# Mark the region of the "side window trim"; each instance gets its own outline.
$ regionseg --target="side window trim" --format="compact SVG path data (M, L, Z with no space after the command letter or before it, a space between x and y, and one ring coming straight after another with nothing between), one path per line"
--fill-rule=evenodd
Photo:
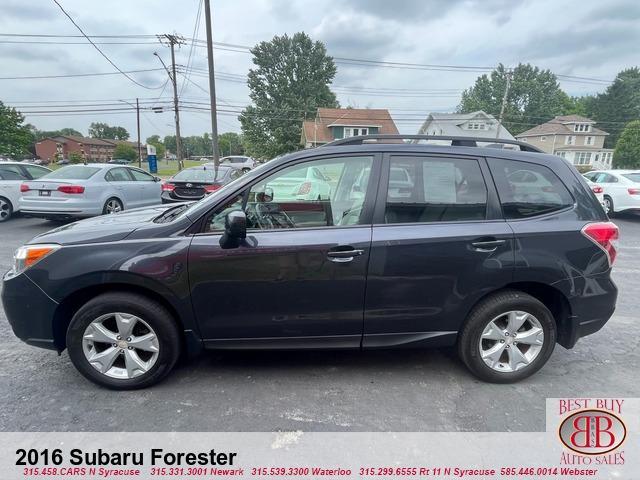
M382 152L368 152L364 153L354 152L346 152L305 157L283 164L272 170L266 171L257 178L239 188L221 199L198 218L186 232L188 234L199 235L218 235L222 233L205 231L207 218L218 208L224 205L232 198L243 195L242 210L246 209L251 188L268 177L280 171L293 166L308 162L346 158L367 156L372 158L372 165L369 179L370 183L363 204L362 223L357 225L342 226L303 227L295 229L277 229L251 230L255 232L272 232L298 230L324 230L330 228L349 228L371 226L373 218L375 200L378 192L380 181L376 184L373 179L380 177L382 165Z
M497 192L485 158L481 157L445 154L440 154L416 152L388 152L383 155L383 159L381 163L380 179L375 203L373 219L373 225L377 227L382 226L417 225L464 223L475 223L493 221L504 221ZM393 157L405 157L407 156L427 158L438 160L456 160L475 161L478 163L487 191L487 200L486 215L485 219L479 220L465 220L434 222L389 223L385 223L385 215L390 172L391 161Z

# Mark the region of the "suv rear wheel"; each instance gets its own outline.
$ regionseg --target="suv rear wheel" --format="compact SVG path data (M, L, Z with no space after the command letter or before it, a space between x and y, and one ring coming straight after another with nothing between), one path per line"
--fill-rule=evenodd
M459 337L458 348L460 357L473 374L485 381L496 383L509 383L521 380L533 374L546 363L553 351L556 341L556 324L553 316L547 307L537 299L523 292L515 291L505 291L491 296L480 302L471 312Z
M143 296L135 294L114 292L100 295L85 304L74 316L67 332L67 346L70 358L76 368L88 379L100 385L113 389L133 389L147 387L160 381L171 371L179 356L180 349L179 330L173 318L163 306Z

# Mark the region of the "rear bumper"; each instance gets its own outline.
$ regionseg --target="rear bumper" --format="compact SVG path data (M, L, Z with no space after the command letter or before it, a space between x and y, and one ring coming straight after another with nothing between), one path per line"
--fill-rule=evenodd
M58 350L54 340L53 324L54 314L58 304L44 293L40 288L24 274L13 277L6 273L3 281L1 298L5 313L15 335L28 344L44 348Z
M53 201L29 200L22 198L19 203L20 209L24 215L44 218L63 217L88 217L102 214L102 206L93 201L79 200L70 200L51 202Z
M610 277L610 272L588 277L576 278L564 280L554 285L565 293L570 303L571 313L566 323L560 326L558 334L558 341L564 348L572 348L580 338L597 332L605 325L614 313L618 294L618 289Z
M161 199L163 204L174 203L179 203L192 202L197 201L205 197L203 196L205 195L198 197L180 198L176 198L172 197L170 193L165 191L161 193Z

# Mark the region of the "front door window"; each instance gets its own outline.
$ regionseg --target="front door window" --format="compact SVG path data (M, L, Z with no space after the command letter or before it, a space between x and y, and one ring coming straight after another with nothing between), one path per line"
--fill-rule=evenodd
M247 228L260 230L330 227L357 225L363 223L363 210L373 157L367 156L317 160L301 163L282 169L253 185L245 192L231 199L213 213L207 222L207 232L224 230L224 220L227 214L234 210L244 209L247 216Z

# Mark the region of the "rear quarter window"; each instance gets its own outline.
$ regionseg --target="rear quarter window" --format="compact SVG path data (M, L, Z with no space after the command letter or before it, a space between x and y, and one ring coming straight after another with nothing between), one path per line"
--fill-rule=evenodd
M554 172L548 167L536 164L512 160L498 159L487 159L498 190L504 217L508 219L516 219L527 218L554 212L573 206L574 200L567 188Z

